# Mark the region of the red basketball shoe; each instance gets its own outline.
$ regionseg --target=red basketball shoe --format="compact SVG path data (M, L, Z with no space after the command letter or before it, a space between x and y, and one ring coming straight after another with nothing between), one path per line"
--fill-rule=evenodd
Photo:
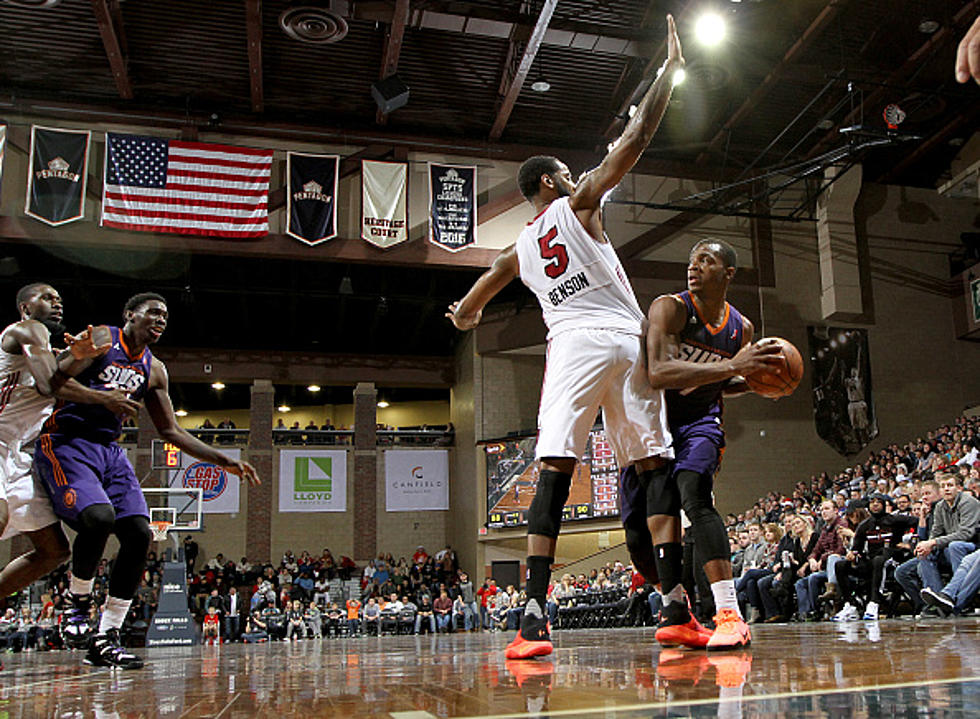
M522 619L521 626L516 637L505 649L505 659L527 659L540 656L545 656L552 653L553 647L550 637L550 625L544 617L534 617L525 613Z

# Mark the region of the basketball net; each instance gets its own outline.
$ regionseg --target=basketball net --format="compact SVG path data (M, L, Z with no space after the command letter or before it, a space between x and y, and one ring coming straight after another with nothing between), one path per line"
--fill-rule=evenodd
M148 522L152 532L154 541L157 542L166 541L170 527L172 526L170 521L164 520L160 521L154 521Z

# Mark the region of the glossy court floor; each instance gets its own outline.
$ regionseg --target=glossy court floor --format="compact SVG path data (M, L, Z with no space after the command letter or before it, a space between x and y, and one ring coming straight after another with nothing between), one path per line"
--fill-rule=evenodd
M7 654L0 676L0 718L91 717L106 719L133 717L382 717L396 719L430 719L434 717L714 717L980 717L980 618L947 620L756 626L751 650L718 654L660 649L652 644L652 629L574 630L554 633L556 651L548 661L508 662L502 656L509 634L468 634L313 640L299 642L142 650L147 662L143 670L123 672L85 667L78 652Z

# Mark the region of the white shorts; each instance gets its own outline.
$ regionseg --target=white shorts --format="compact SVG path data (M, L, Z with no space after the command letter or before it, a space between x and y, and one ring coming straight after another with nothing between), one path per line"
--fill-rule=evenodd
M20 447L20 443L9 446L0 446L0 499L6 500L8 511L8 523L0 539L7 539L18 534L36 531L58 522L45 489L32 470L32 457Z
M653 389L648 382L642 337L608 330L581 329L562 332L549 341L538 419L538 438L535 457L582 457L598 411L601 406L606 433L621 467L653 455L673 459L663 391Z

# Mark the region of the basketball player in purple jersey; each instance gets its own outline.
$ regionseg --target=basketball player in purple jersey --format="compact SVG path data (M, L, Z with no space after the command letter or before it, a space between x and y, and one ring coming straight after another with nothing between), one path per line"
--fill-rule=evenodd
M89 639L88 616L94 574L109 535L114 533L121 544L109 580L109 593L96 634L90 638L85 663L128 669L142 667L142 660L121 647L119 632L140 581L151 537L147 505L135 473L115 439L121 432L121 417L100 407L69 402L59 403L36 443L35 463L51 499L56 515L78 532L72 548L71 608L64 615L62 632L68 644L80 645ZM213 463L254 484L259 482L255 469L247 462L235 460L195 438L178 426L169 396L167 370L147 347L157 341L167 326L168 312L164 298L152 292L134 295L125 305L123 328L111 327L111 348L76 375L81 384L97 391L120 389L136 402L143 401L161 438L202 461Z
M651 484L654 476L666 474L671 452L662 392L652 390L646 379L643 345L643 315L621 263L603 228L601 200L634 166L651 141L666 110L676 71L685 64L672 16L667 16L667 60L624 130L600 164L574 182L567 167L554 157L534 156L520 166L518 186L537 214L510 248L505 248L460 302L453 303L447 316L463 331L477 326L487 302L517 276L537 296L548 331L548 354L539 410L536 458L541 462L538 482L528 513L527 602L518 635L505 650L506 659L525 659L552 653L549 627L543 612L558 535L575 465L584 452L590 431L600 406L608 436L621 466L638 463L640 483ZM645 553L632 557L646 577L655 573L651 541L647 541Z
M781 361L778 344L752 344L753 325L726 301L728 287L736 271L737 259L734 249L724 241L709 239L698 242L691 251L688 269L688 290L679 294L661 296L653 302L648 313L647 348L650 385L665 390L668 422L674 441L675 458L669 475L657 486L650 486L645 494L637 489L636 477L624 471L623 518L637 514L642 505L655 549L655 559L664 598L661 624L655 635L660 643L704 646L703 639L692 627L693 620L681 582L682 557L680 509L684 510L691 524L697 556L703 562L717 609L716 628L707 643L708 650L747 646L751 640L749 629L739 612L732 573L730 547L722 519L714 507L711 487L725 442L722 424L723 395L743 394L749 390L742 377Z

